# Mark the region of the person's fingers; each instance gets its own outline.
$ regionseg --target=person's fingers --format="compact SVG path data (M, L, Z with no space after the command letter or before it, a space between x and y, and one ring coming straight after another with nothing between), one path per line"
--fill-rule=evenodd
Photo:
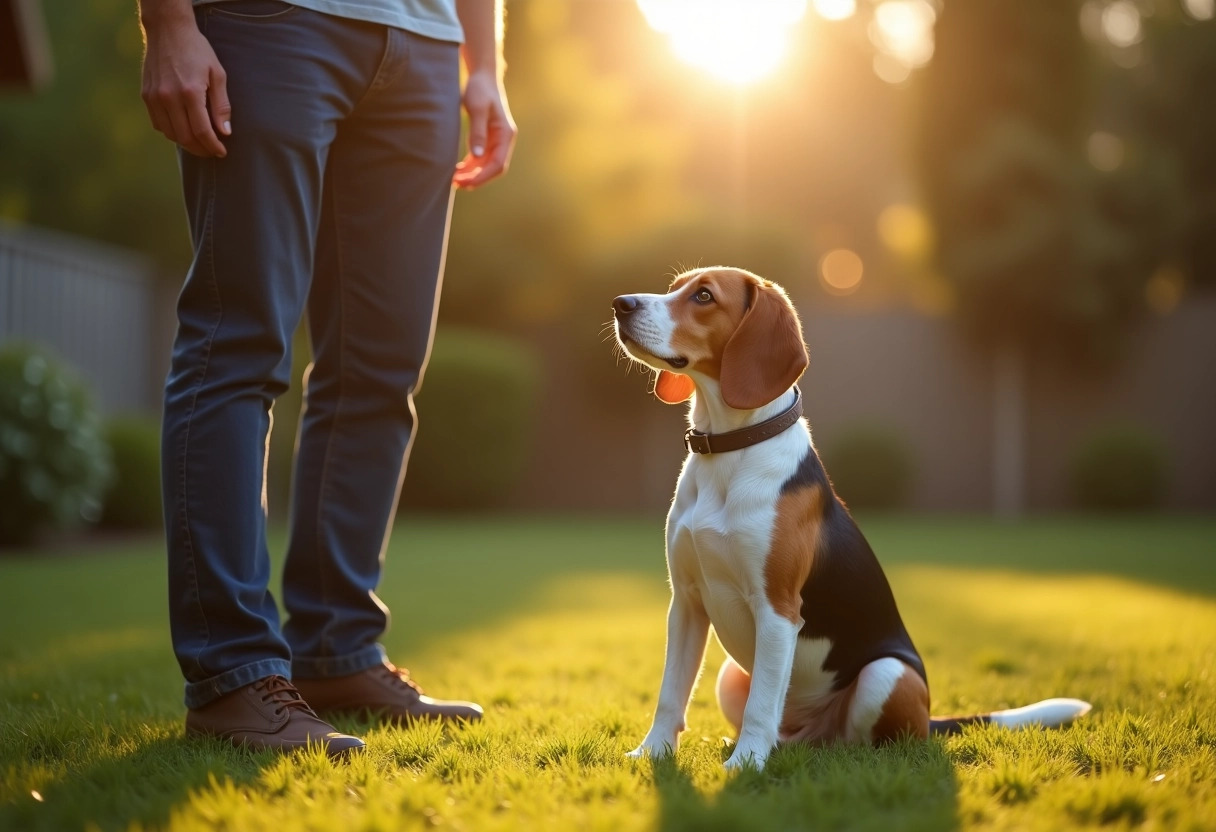
M141 93L151 121L154 128L172 141L176 141L173 122L170 116L170 110L174 100L169 90L161 89L154 79L147 78Z
M467 107L469 119L469 131L468 142L469 152L472 157L479 158L484 155L488 138L491 107L486 103L469 103Z
M213 129L207 111L205 90L189 90L185 93L184 100L185 109L189 122L190 134L195 144L202 149L205 155L211 156L222 157L226 155L226 150Z
M471 177L467 183L467 187L477 187L488 182L502 174L505 169L505 153L496 146L486 157L483 164Z
M202 156L208 155L197 142L194 137L188 114L181 100L166 105L166 113L170 126L170 130L166 132L166 136L192 154Z
M231 109L226 86L226 73L221 67L217 66L211 70L209 81L208 94L209 111L212 124L216 133L225 136L231 135Z
M458 189L470 189L470 183L475 176L478 168L474 167L467 167L457 170L453 177L452 182Z
M458 187L472 189L480 186L500 176L508 170L516 130L505 120L491 132L489 149L484 156L476 160L479 164L475 167L460 168L454 180Z
M145 98L146 107L149 115L150 120L154 129L163 134L167 134L171 127L167 114L163 106L149 96Z

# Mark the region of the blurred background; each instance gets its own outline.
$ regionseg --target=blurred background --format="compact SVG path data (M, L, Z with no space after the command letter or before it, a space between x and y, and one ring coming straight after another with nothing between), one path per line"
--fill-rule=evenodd
M1216 505L1216 36L1215 0L753 0L507 0L508 93L521 133L510 175L484 190L457 196L435 349L418 401L420 428L403 497L405 511L663 512L682 457L683 408L667 408L647 394L653 379L620 361L606 336L612 297L623 292L660 291L682 267L740 265L786 286L801 313L812 362L802 385L816 444L841 495L852 507L1002 515L1083 510L1212 512ZM140 33L132 0L0 0L0 385L0 540L24 542L53 527L158 528L158 404L189 250L173 149L150 127L139 95ZM296 385L276 404L268 483L272 518L282 521L308 343L296 337Z

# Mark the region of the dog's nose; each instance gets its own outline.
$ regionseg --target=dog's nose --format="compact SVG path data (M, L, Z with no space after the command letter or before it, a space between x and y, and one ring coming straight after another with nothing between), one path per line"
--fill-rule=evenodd
M639 308L640 304L639 300L635 296L627 295L615 297L613 303L613 307L616 314L620 316L626 316L631 314Z

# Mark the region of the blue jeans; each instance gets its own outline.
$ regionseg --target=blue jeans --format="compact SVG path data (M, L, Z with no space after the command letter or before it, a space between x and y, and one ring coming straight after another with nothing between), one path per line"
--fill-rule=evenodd
M239 0L197 9L198 24L227 72L233 127L225 159L179 156L195 256L178 303L178 327L165 394L162 449L172 640L185 681L185 705L196 708L266 675L317 677L350 675L381 662L388 612L375 594L415 422L412 396L427 360L442 270L460 128L459 47L383 26L333 17L269 0ZM265 469L272 402L289 387L291 338L306 308L315 361L307 376L295 465L283 599L289 617L283 628L269 587L270 565L265 536Z

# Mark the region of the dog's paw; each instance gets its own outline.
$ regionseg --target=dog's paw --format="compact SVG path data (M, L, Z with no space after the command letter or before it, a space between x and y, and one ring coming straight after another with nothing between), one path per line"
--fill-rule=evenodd
M758 771L763 769L769 756L770 750L762 746L746 745L740 742L724 764L724 768L729 772L741 770L746 768Z
M756 752L742 752L736 749L721 767L729 771L740 771L744 769L748 769L759 772L769 760L769 754Z
M648 758L657 760L674 755L675 750L672 744L655 742L647 740L633 750L626 753L626 758L639 759L644 759Z

